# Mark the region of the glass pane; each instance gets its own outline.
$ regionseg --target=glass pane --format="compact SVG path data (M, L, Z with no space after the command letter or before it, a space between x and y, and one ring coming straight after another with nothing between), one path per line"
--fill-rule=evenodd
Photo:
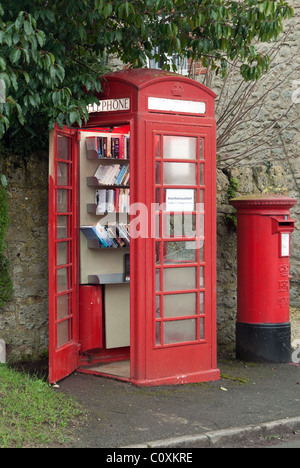
M201 138L200 141L200 149L199 147L200 155L200 160L204 160L205 159L204 154L204 139Z
M163 140L164 152L164 158L181 159L196 159L196 151L197 139L192 137L170 136L164 136Z
M204 318L200 318L200 339L205 339L205 331L204 324L205 320Z
M202 291L200 294L200 314L203 314L205 312L204 305L204 294Z
M62 268L64 269L57 270L57 292L60 293L68 290L69 288L68 273L68 269L66 268Z
M156 210L159 210L159 208L161 204L161 189L156 189L155 194L155 202L158 206L157 205Z
M196 244L195 242L190 242L181 241L177 242L164 242L163 252L164 258L163 257L164 264L182 263L187 262L185 263L196 262L196 252L195 248Z
M158 241L155 245L155 262L157 265L160 264L160 244Z
M61 189L57 190L57 212L59 213L63 213L68 212L68 191L66 190Z
M169 214L165 215L164 219L163 230L163 238L174 237L196 237L196 215L186 213L182 214Z
M188 268L176 268L164 269L163 275L164 287L164 291L174 291L185 290L196 289L196 268L192 267Z
M202 239L200 242L200 248L199 246L200 252L200 261L203 262L204 260L204 242Z
M58 296L57 299L57 320L60 320L69 316L69 295L64 295L62 296Z
M58 163L57 170L57 185L60 186L68 186L69 184L69 165L67 164L62 163Z
M62 242L57 244L57 264L58 266L65 265L69 263L68 258L68 242Z
M62 136L58 135L57 142L57 157L58 159L69 160L69 138Z
M160 158L161 156L161 136L159 135L155 135L155 156L156 158Z
M199 215L200 223L200 228L199 233L200 237L204 237L204 214L200 214L202 215Z
M66 216L58 216L57 219L57 239L63 239L68 237L68 217Z
M184 320L165 322L164 325L164 344L168 344L177 343L188 341L194 341L197 339L196 326L196 320Z
M69 335L69 320L67 320L63 322L57 324L57 347L59 347L68 342L69 340L70 342Z
M159 162L158 161L155 165L155 183L158 185L162 184L161 183L161 163Z
M160 318L161 316L161 307L160 302L161 304L161 300L160 296L156 296L155 309L156 314L156 318Z
M191 163L179 163L173 162L175 163L164 163L164 168L163 183L166 185L196 185L196 165Z
M204 191L202 188L200 191L200 204L204 204Z
M157 346L161 345L161 325L159 321L157 324L156 322L156 344Z
M202 164L200 164L200 185L204 185L204 165Z
M161 289L160 280L160 269L157 269L155 275L156 273L156 291L158 291L158 293Z
M197 296L195 292L190 294L184 294L168 295L164 296L164 318L177 317L181 317L193 315L197 314Z
M204 267L200 267L200 288L203 288L204 286Z

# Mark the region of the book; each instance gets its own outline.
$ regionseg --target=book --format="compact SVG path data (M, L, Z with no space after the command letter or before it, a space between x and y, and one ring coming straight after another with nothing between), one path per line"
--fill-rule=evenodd
M124 257L124 278L126 282L130 282L130 254L125 254Z
M102 214L106 212L106 189L97 189L95 195L95 202L97 206L96 213L97 215Z
M118 137L111 137L111 150L112 158L120 159L120 138Z
M81 231L85 236L88 240L97 240L98 242L99 247L108 247L108 245L102 237L103 236L99 236L99 233L96 227L97 226L91 225L93 226L81 226L80 229Z
M113 169L109 166L99 165L94 175L98 180L99 183L104 184L105 184L105 180L107 179L108 175L112 170Z
M115 210L114 202L115 192L112 188L111 190L107 190L106 207L106 211L109 213L114 212Z
M105 226L101 224L101 220L97 224L89 226L81 226L80 229L85 236L88 240L97 240L99 248L119 248L128 247L130 244L129 226L123 223L113 222L108 222Z
M102 136L98 137L97 138L97 146L98 158L107 158L108 156L107 145L108 141L108 137Z
M116 179L116 185L121 185L121 181L123 178L124 174L125 174L127 169L125 165L123 165Z

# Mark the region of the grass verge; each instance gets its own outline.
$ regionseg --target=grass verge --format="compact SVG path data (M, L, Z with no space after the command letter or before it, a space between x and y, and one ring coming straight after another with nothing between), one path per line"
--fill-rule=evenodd
M0 364L0 448L16 448L56 446L67 444L71 441L72 431L83 411L80 407L73 399L55 391L43 380L25 373L14 370L6 366Z

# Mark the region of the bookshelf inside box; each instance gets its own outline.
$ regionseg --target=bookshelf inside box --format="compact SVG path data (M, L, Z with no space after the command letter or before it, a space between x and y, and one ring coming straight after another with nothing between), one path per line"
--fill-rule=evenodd
M96 189L112 190L123 189L129 190L129 185L107 184L100 183L94 175L100 165L106 166L117 165L124 166L129 173L129 159L123 159L129 157L129 145L126 150L126 154L122 154L123 157L116 158L112 157L98 157L98 152L95 150L88 150L92 146L91 142L96 143L98 137L113 138L119 138L128 144L129 142L129 134L113 133L103 131L95 132L84 131L81 133L80 148L80 226L92 226L96 224L109 214L118 222L123 223L125 219L129 224L129 217L126 213L115 211L111 213L104 212L98 215L96 214L97 206L95 199ZM129 245L105 247L95 239L87 239L81 231L80 240L81 284L116 284L123 283L128 285L128 296L129 294L129 280L126 281L124 267L125 257L130 251Z

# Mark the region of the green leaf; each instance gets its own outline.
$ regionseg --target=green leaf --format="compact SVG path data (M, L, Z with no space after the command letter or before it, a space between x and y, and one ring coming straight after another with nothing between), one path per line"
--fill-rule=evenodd
M5 71L6 69L6 62L1 56L0 59L0 67L1 71Z
M0 180L1 184L5 187L7 187L8 183L6 176L4 174L0 174Z
M10 61L14 64L19 61L19 60L21 56L21 50L17 48L13 48L10 53L9 55Z

